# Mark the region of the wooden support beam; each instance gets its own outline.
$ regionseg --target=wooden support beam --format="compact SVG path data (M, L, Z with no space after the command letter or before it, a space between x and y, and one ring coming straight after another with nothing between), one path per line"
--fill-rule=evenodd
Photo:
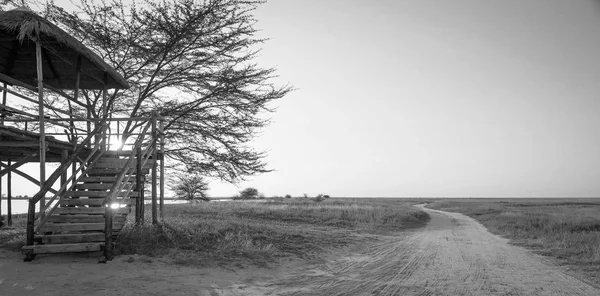
M12 169L11 171L38 186L40 186L41 183L36 179L25 173L15 168L16 169ZM49 193L50 192L56 195L57 191L53 189L49 189ZM4 164L1 161L0 163L0 167L8 167L8 165Z
M43 190L46 179L45 169L46 161L46 151L45 126L44 113L43 88L44 82L43 84L42 51L41 42L38 35L36 38L36 64L37 68L38 94L39 129L40 135L40 157L39 161L40 165L40 190ZM42 213L42 218L44 218L43 210L45 207L45 196L42 196L40 200L40 210Z
M6 83L3 84L4 88L2 96L2 105L5 106L7 105L7 96L6 87ZM4 119L6 116L3 111L2 113L1 111L0 116L0 125L4 125Z
M27 156L19 160L12 165L10 161L9 160L8 165L6 169L0 170L0 176L2 176L7 173L17 168L26 163L32 159L37 156L37 153L33 153L33 154Z
M160 215L161 221L164 220L164 216L163 212L164 208L164 183L165 177L164 179L165 170L164 161L164 157L161 157L160 160ZM159 132L158 139L160 139L160 153L164 155L164 134L163 130L164 126L162 118L160 119L159 128Z
M8 226L12 226L12 178L12 173L13 172L9 171L7 177L7 224ZM11 162L9 160L8 164L9 168L11 166Z
M105 221L105 237L104 258L107 260L112 260L113 258L113 214L110 206L106 206L108 207L105 207L105 213L104 217Z
M39 143L38 141L4 141L0 142L0 147L38 147Z
M0 81L13 85L19 86L27 89L33 92L38 92L36 87L30 85L19 80L13 78L4 74L0 73Z
M142 217L144 215L143 208L143 189L142 166L142 156L143 158L141 146L136 147L136 190L140 195L136 199L136 208L135 217L136 225L142 225L143 222Z
M47 104L43 103L45 108L47 108L56 112L59 113L66 115L71 116L71 115L79 119L81 119L85 120L85 118L81 116L77 116L70 113L66 111L59 109ZM37 104L39 102L35 100L21 94L17 92L10 90L6 88L3 88L4 91L6 91L12 95L16 96L27 101Z
M152 182L151 186L152 192L151 190L152 198L152 224L158 224L157 205L157 190L156 186L157 180L157 162L154 162L152 169ZM153 152L153 159L156 159L157 152L156 149L157 130L156 117L156 113L154 110L152 113L152 142L154 147Z

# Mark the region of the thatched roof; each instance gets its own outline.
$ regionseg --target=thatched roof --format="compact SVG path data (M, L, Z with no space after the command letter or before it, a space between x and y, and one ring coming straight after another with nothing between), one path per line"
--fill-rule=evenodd
M44 18L27 9L17 9L0 13L0 72L6 75L32 85L37 85L36 55L35 38L39 36L43 49L43 66L44 82L56 88L63 89L75 89L75 83L77 60L78 56L82 56L80 85L80 89L102 89L104 73L108 73L108 88L117 88L121 89L129 87L125 79L113 68L104 62L100 57L69 34Z

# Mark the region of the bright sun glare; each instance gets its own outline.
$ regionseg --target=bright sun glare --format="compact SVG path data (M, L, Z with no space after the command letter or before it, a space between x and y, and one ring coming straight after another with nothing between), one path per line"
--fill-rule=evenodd
M111 137L110 140L110 150L116 150L120 149L123 145L123 144L118 137Z

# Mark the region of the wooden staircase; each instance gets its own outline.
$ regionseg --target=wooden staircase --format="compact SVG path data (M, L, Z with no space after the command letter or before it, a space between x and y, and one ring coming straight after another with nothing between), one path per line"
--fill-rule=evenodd
M124 157L109 151L95 161L83 176L78 178L76 184L60 195L58 200L40 221L36 229L34 244L23 247L23 252L27 255L43 254L54 253L100 251L105 247L106 207L111 207L112 216L112 233L115 237L123 227L135 201L143 190L143 186L136 186L136 158L130 161L128 156ZM147 159L141 169L141 184L154 164L155 159ZM114 186L129 161L129 168L118 187ZM120 188L114 196L110 204L106 204L108 196L113 188ZM137 188L141 188L138 192Z

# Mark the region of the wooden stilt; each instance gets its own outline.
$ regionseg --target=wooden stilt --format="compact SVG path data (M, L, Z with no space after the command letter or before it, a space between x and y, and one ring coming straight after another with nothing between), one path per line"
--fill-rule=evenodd
M160 154L161 152L160 161L160 217L161 221L165 218L163 213L164 207L164 176L165 172L164 161L164 133L163 129L164 127L162 118L161 117L159 126L159 130L160 136L159 134L158 139L160 139Z
M136 191L141 194L136 198L136 208L135 217L136 225L142 225L143 207L143 186L142 182L143 178L142 173L142 163L143 159L142 154L142 150L139 145L136 149Z
M36 39L36 63L37 69L38 91L38 102L39 100L38 108L39 122L40 144L40 156L39 154L40 162L40 190L42 190L44 186L46 179L45 173L46 151L45 126L43 91L44 87L43 82L42 53L42 49L40 41L38 35ZM45 197L40 198L40 212L45 206ZM44 213L42 211L42 218L44 217Z
M153 150L152 159L154 160L152 168L152 182L151 186L152 194L152 224L158 224L157 205L157 175L157 130L156 117L156 113L154 110L152 113L152 128Z
M112 237L113 231L113 214L111 209L110 204L109 205L105 207L105 216L104 214L105 222L105 237L104 256L106 260L112 260L113 258L113 241Z
M9 171L7 175L7 224L8 226L12 226L12 175L12 171ZM8 164L9 168L11 166L11 162L9 160Z

